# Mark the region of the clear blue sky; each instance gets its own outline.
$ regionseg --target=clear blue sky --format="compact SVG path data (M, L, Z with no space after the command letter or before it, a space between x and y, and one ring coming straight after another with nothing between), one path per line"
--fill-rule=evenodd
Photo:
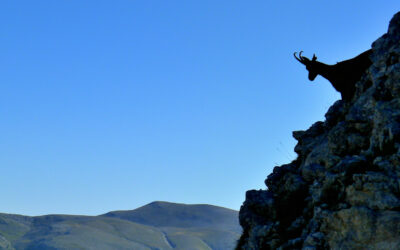
M306 57L316 53L321 61L331 63L350 58L370 48L371 43L386 32L389 20L400 8L399 0L375 1L163 1L40 1L1 1L0 6L0 198L0 212L33 215L56 213L97 215L111 210L132 209L155 200L188 203L207 203L238 209L244 200L246 190L265 188L263 182L275 165L287 163L294 159L292 131L306 129L315 121L322 120L327 109L340 96L321 76L310 84L305 68L293 59L293 52L303 50Z

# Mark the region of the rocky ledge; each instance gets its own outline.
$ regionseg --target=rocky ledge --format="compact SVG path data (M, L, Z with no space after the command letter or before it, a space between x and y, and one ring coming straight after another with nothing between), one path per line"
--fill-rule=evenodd
M372 44L371 66L357 84L355 96L350 102L337 101L326 113L324 122L317 122L305 131L296 131L292 133L298 143L294 150L298 155L297 159L286 165L275 167L265 182L268 188L264 190L251 190L246 193L246 199L240 211L240 221L243 232L236 249L400 249L400 11L392 19L387 33Z

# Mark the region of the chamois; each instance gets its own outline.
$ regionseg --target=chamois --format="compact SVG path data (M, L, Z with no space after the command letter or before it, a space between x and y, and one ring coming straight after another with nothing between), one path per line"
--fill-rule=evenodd
M293 56L301 63L305 65L309 73L308 77L310 81L313 81L318 74L330 81L332 85L337 91L341 93L342 100L347 101L351 100L355 92L355 83L359 81L366 70L372 63L369 57L373 51L370 49L351 59L340 62L334 65L329 65L316 61L317 58L314 53L312 60L308 59L308 58L301 55L303 51L299 52L299 57L296 56L296 51Z

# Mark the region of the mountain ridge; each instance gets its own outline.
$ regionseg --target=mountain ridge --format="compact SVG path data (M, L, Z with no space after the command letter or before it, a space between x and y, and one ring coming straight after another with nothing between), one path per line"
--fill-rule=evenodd
M190 246L194 249L232 249L240 234L241 229L238 223L238 212L233 210L206 204L194 205L156 201L133 210L115 211L95 216L73 215L61 215L53 214L37 216L28 216L0 213L0 249L104 249L186 249ZM136 215L138 210L140 216L134 218L140 218L145 221L154 221L153 216L156 220L166 215L178 215L182 206L186 212L185 217L171 217L161 227L155 223L142 224L133 219L125 219L127 213ZM217 225L220 219L211 216L212 222L199 227L198 221L206 218L209 210L217 210L226 221L231 221L222 227ZM153 214L151 208L155 206L159 207L158 214ZM190 221L191 215L195 222L191 226Z
M233 217L238 215L238 211L212 205L202 204L193 204L189 205L185 204L156 201L133 210L117 211L109 212L99 216L113 217L127 220L147 225L161 227L165 226L182 227L204 227L217 226L221 229L228 226L234 227L231 220L225 222L224 217L218 216L224 214L229 214ZM146 216L147 212L158 216L154 217ZM178 217L180 219L179 223L175 223ZM171 217L175 221L170 221Z

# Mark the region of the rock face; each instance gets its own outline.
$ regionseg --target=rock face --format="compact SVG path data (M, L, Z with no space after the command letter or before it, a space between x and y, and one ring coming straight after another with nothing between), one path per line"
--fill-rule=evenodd
M337 101L326 113L324 122L317 122L305 131L296 131L292 133L298 143L294 150L298 155L297 159L289 164L276 167L266 180L267 190L251 190L246 193L246 199L240 211L240 221L243 232L236 249L400 249L400 11L392 19L387 33L372 44L373 53L370 57L373 63L356 85L356 94L350 102Z

